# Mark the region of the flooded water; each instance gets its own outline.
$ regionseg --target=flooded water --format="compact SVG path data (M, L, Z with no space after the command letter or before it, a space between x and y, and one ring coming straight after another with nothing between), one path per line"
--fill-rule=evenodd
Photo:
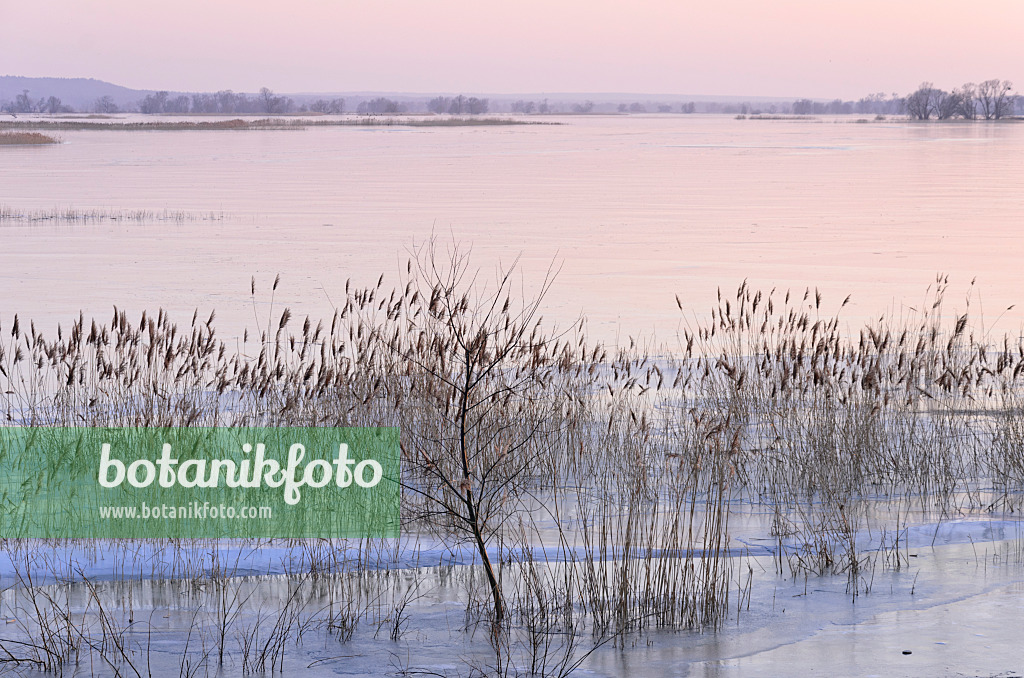
M83 314L108 318L114 305L135 315L162 307L182 322L215 311L222 336L265 325L272 310L322 317L344 298L346 285L399 284L409 250L431 237L472 248L472 265L520 262L528 294L552 264L561 271L547 299L546 316L564 325L584 314L595 337L620 342L638 334L671 345L680 326L712 305L718 286L732 290L744 280L761 289L820 287L829 313L852 294L843 316L852 328L881 314L900 315L923 303L938 271L951 276L947 311L971 310L977 326L1018 334L1023 322L1023 284L1024 126L1017 124L929 124L841 119L757 121L708 116L580 116L544 119L558 124L477 127L334 127L248 131L67 131L60 146L0 149L0 207L37 214L59 208L103 213L96 219L0 219L0 329L8 331L15 312L46 332ZM1016 633L1024 575L1018 515L978 509L914 516L886 497L879 501L879 516L851 531L871 564L851 585L845 576L797 577L780 574L783 553L798 547L777 534L767 508L748 499L731 508L729 559L743 565L730 612L720 631L651 631L604 644L583 660L580 676L1020 675ZM468 675L494 661L484 630L467 629L473 552L410 541L367 577L387 580L362 592L331 572L308 584L287 575L310 569L301 545L236 546L232 575L216 579L212 546L180 553L166 545L140 541L122 554L101 545L54 548L63 571L37 560L31 544L24 564L0 553L0 613L15 641L43 628L29 608L33 594L64 595L66 616L106 637L97 600L119 600L113 619L136 652L160 672L190 674L182 659L198 626L227 628L226 596L235 627L225 646L227 675L255 668L248 662L286 612L289 632L286 667L322 676L382 674ZM361 623L344 643L332 621L343 592L365 606ZM902 545L886 553L885 530L895 525ZM136 209L151 213L142 219L123 218ZM588 635L572 657L587 652ZM79 579L100 582L98 592Z
M184 221L2 224L0 228L0 321L17 312L47 328L84 312L106 317L114 304L134 312L162 307L187 321L198 306L201 316L216 308L222 333L264 322L271 280L283 276L274 303L314 317L330 313L347 281L372 286L383 272L394 282L411 246L431 236L473 245L475 264L509 263L519 255L528 280L537 281L553 260L562 268L547 304L547 314L566 322L584 313L592 333L605 340L654 333L659 342L673 342L680 323L677 294L688 318L709 308L718 286L732 290L745 278L761 289L819 286L830 310L852 293L845 316L854 328L866 319L921 303L937 272L949 273L956 310L964 310L971 280L977 278L970 309L1001 330L1019 332L1023 306L1004 313L1024 288L1024 273L1016 260L1024 248L1022 172L1024 126L1013 124L916 124L894 121L856 123L849 118L796 121L735 120L725 116L581 116L552 120L560 125L427 128L326 127L275 131L71 131L59 133L65 143L53 147L5 148L0 156L0 204L19 209L184 210L192 215ZM250 277L257 277L257 310L250 299Z
M26 592L25 579L44 586L33 593L70 611L73 622L97 645L104 627L116 629L130 661L159 675L171 675L189 665L194 668L223 654L225 676L255 665L276 633L286 634L282 648L269 647L285 669L319 677L342 675L500 675L484 627L469 621L465 591L475 588L469 567L412 565L399 555L396 569L370 569L358 576L353 573L285 576L282 571L309 572L303 547L265 544L259 549L196 542L193 546L147 544L39 550L34 560L2 554L0 573L10 583L0 597L0 612L7 625L2 641L28 640L39 614ZM1022 667L1017 638L1023 588L1020 520L977 518L917 525L908 530L903 548L907 564L898 571L874 565L863 576L871 590L853 597L844 576L783 577L775 574L774 556L755 555L746 559L755 582L747 598L737 591L738 607L718 630L651 630L612 643L581 631L571 649L559 632L547 638L547 669L553 673L562 655L581 661L576 675L608 678L677 676L698 678L800 676L1020 676ZM93 583L54 584L48 573L69 563ZM519 637L507 649L519 667L530 666L534 654L528 641ZM190 574L165 579L155 562L192 569ZM102 664L78 675L118 675ZM225 577L201 576L217 560ZM439 552L416 551L427 562ZM345 617L359 611L346 632ZM95 605L102 600L107 609L103 618Z

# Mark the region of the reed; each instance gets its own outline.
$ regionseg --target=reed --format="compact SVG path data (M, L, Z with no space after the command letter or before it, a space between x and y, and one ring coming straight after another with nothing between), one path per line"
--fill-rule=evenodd
M559 124L548 121L534 121L509 118L481 117L425 117L361 116L328 119L312 118L274 118L185 121L160 120L104 122L79 119L37 120L0 120L0 139L30 139L26 141L10 141L5 143L56 143L57 140L38 132L25 132L20 130L67 131L234 131L257 130L299 130L312 127L463 127ZM49 141L32 141L31 139L52 139Z
M0 205L0 223L64 223L81 224L111 222L143 223L148 222L173 222L180 223L202 221L222 221L225 215L221 212L211 212L205 213L176 210L79 209L72 207L55 207L48 209L24 210L5 205Z
M60 143L57 138L37 132L11 131L0 131L0 146L23 145L43 145Z
M851 333L840 320L845 301L830 314L820 293L760 292L742 284L733 295L721 295L705 321L689 321L676 350L605 346L587 339L582 321L561 329L543 323L539 312L554 270L532 296L518 296L514 267L487 276L471 267L467 251L430 244L415 250L397 287L346 285L343 304L330 319L293 318L290 309L275 311L238 345L219 339L212 315L177 324L161 308L134 321L116 307L107 322L79 317L49 338L16 316L0 336L0 409L8 424L43 426L398 426L402 436L402 541L352 540L294 542L298 554L281 579L240 576L240 559L224 561L211 541L40 544L5 542L0 548L95 599L85 614L25 575L17 599L36 603L18 639L0 639L0 657L58 673L74 652L103 653L119 666L136 665L148 650L126 628L100 587L86 583L65 548L115 559L121 581L193 582L195 604L213 612L194 618L190 634L201 648L187 666L233 664L245 672L281 670L303 633L316 628L346 644L360 637L402 640L423 594L417 569L394 573L406 550L433 541L472 564L453 568L434 561L434 576L462 587L466 635L482 624L491 657L476 668L490 674L567 675L595 648L661 629L715 629L749 605L754 572L747 549L733 541L731 527L738 505L765 507L772 519L777 577L844 576L851 596L870 594L875 571L906 567L901 545L909 511L938 513L1020 508L1024 479L1021 385L1024 343L1006 337L995 343L963 312L945 312L946 278L938 278L921 313L875 321ZM270 613L251 612L261 587L275 592L282 604Z

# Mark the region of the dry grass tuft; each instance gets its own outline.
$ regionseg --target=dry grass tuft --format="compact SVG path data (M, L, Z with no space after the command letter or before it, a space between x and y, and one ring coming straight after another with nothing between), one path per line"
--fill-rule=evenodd
M36 132L11 131L7 132L0 131L0 145L35 145L54 144L59 143L58 139L51 136Z

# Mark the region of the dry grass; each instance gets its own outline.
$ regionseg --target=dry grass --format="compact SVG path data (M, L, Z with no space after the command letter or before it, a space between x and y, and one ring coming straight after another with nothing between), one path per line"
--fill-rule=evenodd
M0 131L0 146L7 145L36 145L53 144L60 143L58 139L51 136L36 132L10 131Z
M287 118L234 119L205 121L182 121L96 122L81 119L27 120L0 120L0 130L35 130L58 131L81 130L104 131L164 131L273 130L302 129L313 127L463 127L553 124L558 123L489 117L459 117L445 118L402 116L361 116L329 119Z
M1024 483L1022 383L1024 344L1005 338L995 343L971 326L969 310L948 316L943 310L946 279L937 279L927 309L912 317L872 323L853 335L840 328L841 305L830 315L817 291L761 293L742 284L733 296L722 296L706 321L690 323L678 350L666 356L637 346L615 349L588 341L579 324L557 331L535 315L544 294L517 300L506 270L487 286L457 249L448 257L429 247L416 252L397 288L346 286L344 303L332 318L298 320L285 308L237 345L217 338L213 315L178 326L162 309L133 321L117 309L108 323L81 317L49 338L16 319L0 336L0 412L10 424L116 426L398 426L402 432L403 535L436 535L447 547L477 554L474 567L464 568L467 628L485 621L496 657L488 673L565 675L589 647L655 628L717 628L748 599L752 572L729 538L735 503L766 506L774 517L777 571L781 576L844 575L853 596L869 593L875 569L899 570L907 561L899 548L908 510L979 511L1020 506ZM203 647L223 647L226 638L241 638L244 667L277 666L310 623L348 640L362 623L396 639L402 635L416 588L373 573L396 558L387 545L361 542L355 557L340 543L308 542L277 614L237 626L237 594L220 587L220 616L195 630ZM307 614L305 577L328 578L341 572L358 576L362 586L331 592L329 609ZM72 630L35 641L54 648L25 660L50 662L77 647L118 648L115 622L103 645ZM181 567L170 576L209 580L211 569L192 563L203 544L165 544ZM897 518L874 528L884 534L880 548L868 550L864 538L872 501L895 505ZM43 625L70 615L56 598L37 616ZM9 542L2 547L32 558L43 548ZM131 571L131 542L120 546Z
M19 209L5 205L0 205L0 223L41 223L50 222L73 223L128 222L140 223L147 222L175 222L179 223L199 221L212 221L223 220L223 213L202 213L177 210L128 210L106 209L79 209L71 207L56 207L48 209L27 210Z

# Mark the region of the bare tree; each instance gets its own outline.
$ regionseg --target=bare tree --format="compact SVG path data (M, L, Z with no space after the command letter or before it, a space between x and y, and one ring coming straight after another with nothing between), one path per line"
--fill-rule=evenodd
M466 106L467 112L471 115L479 115L487 113L489 108L489 100L485 98L469 97L466 101Z
M540 331L539 307L554 278L554 271L550 269L534 299L517 301L512 276L515 267L498 271L493 286L483 285L468 267L468 254L455 247L440 261L433 242L415 251L409 267L411 277L401 299L388 306L392 324L379 336L396 363L388 371L401 377L405 386L396 394L406 402L418 402L423 413L413 425L403 424L403 463L408 473L404 491L420 504L429 524L447 523L450 530L472 543L480 558L492 598L494 622L499 625L506 614L500 582L487 546L510 515L510 502L515 502L541 456L535 447L548 430L540 399L546 396L556 364L557 345Z
M214 95L217 100L217 108L220 113L231 113L237 111L237 102L242 95L238 95L230 90L223 90L218 92Z
M452 96L436 96L427 102L427 112L439 114L446 113L452 103Z
M361 102L357 107L357 114L373 114L400 113L404 111L404 106L397 101L384 97L378 97L367 101Z
M36 103L29 95L29 90L25 89L21 94L17 95L13 104L14 112L27 114L37 112L38 109Z
M793 115L810 115L814 113L814 102L811 100L806 98L795 101L792 106Z
M938 119L945 120L958 116L963 109L961 95L958 90L947 92L943 90L934 90L934 111Z
M190 98L185 95L180 95L170 99L166 103L165 108L165 112L175 114L187 114L190 110Z
M438 114L442 114L447 113L452 101L451 97L438 96L431 99L428 103L428 111Z
M908 115L919 120L928 120L932 114L936 114L940 96L945 93L941 90L934 88L933 84L929 82L923 82L918 90L906 97L905 104Z
M262 112L269 114L279 114L294 110L294 101L289 98L275 95L269 88L264 87L259 90L258 99Z
M139 109L141 113L148 114L159 114L164 112L165 110L169 94L167 91L161 91L148 95L139 102Z
M448 114L458 115L466 112L467 103L466 105L466 97L461 94L451 99L448 110Z
M1013 113L1015 96L1012 93L1012 82L1004 80L998 86L994 97L993 108L993 117L997 120Z
M216 113L218 108L218 104L216 95L207 93L198 93L191 96L191 111L194 113Z
M957 114L968 120L974 120L977 116L977 86L972 83L966 83L958 89L954 90L954 94L958 97L959 105L959 110Z
M536 108L536 105L534 101L516 100L511 106L512 112L530 114L534 112Z
M259 99L263 108L263 112L270 114L278 113L283 105L284 99L275 95L268 87L262 87L259 92Z
M102 114L113 114L119 112L119 108L114 102L111 96L107 95L97 99L94 104L93 107L94 112Z
M62 113L70 113L73 109L69 106L63 104L60 98L51 95L46 101L45 106L41 108L43 111L52 115Z

